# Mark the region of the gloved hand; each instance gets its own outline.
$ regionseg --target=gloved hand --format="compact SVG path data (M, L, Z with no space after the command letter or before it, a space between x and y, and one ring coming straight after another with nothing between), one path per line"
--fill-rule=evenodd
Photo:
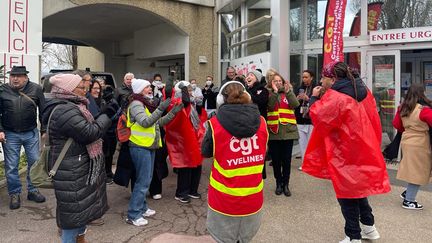
M184 108L184 107L183 103L181 103L176 105L171 109L170 113L171 112L174 116L175 115Z
M171 98L167 98L166 100L162 101L159 105L157 109L162 110L160 111L165 111L169 105L171 101Z
M105 114L110 118L112 118L117 112L119 108L118 104L114 102L113 102L106 105L101 108L101 113Z

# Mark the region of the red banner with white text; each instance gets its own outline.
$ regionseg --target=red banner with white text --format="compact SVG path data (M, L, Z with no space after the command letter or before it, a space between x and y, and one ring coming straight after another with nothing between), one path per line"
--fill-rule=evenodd
M382 8L383 2L375 2L373 3L369 3L368 6L368 32L377 29L378 21L380 17ZM361 32L361 14L360 9L359 11L356 15L352 23L351 29L350 32L350 36L360 36ZM348 54L348 64L350 67L358 69L359 72L360 70L360 64L361 62L360 57L360 53L358 52L353 52Z
M323 42L323 66L333 61L344 61L343 48L343 33L344 25L345 11L347 0L328 0L327 5L325 19L324 33Z

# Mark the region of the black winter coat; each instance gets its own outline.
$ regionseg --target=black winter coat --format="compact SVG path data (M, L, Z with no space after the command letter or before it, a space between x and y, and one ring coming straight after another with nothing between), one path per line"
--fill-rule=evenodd
M215 84L211 84L208 88L208 86L206 86L202 89L203 99L203 104L205 108L210 109L216 109L216 98L218 94L218 88L213 85ZM207 103L207 107L205 107L206 101Z
M252 100L253 103L257 104L261 116L263 116L267 121L267 106L269 98L269 93L267 89L258 81L254 83L252 87L246 87L247 91L251 96Z
M25 132L30 131L37 127L37 109L35 103L38 107L39 111L39 120L42 118L41 114L44 108L45 102L45 98L41 86L28 80L26 85L22 88L22 92L32 99L34 103L7 84L1 85L0 90L0 132L7 130L17 132ZM41 132L45 132L45 127L41 126Z
M74 139L59 167L54 179L54 186L57 203L56 217L58 226L63 229L69 229L81 227L86 225L91 221L100 218L108 210L105 179L106 178L104 165L101 169L101 175L93 185L87 185L87 181L89 174L90 159L86 147L86 145L91 143L102 137L111 124L110 120L105 114L101 115L92 123L88 122L79 109L74 103L63 100L57 100L55 99L48 102L43 114L43 122L46 124L53 108L58 105L51 118L49 130L49 139L51 147L49 156L50 166L51 167L59 155L68 137Z

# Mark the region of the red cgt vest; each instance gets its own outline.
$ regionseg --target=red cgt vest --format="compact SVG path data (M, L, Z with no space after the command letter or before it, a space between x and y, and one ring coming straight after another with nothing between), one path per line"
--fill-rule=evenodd
M210 179L208 194L208 204L211 209L225 215L232 216L246 216L256 213L262 208L263 202L263 185L262 172L265 159L268 138L268 134L265 121L261 116L261 124L255 135L249 138L236 138L223 128L215 116L209 122L212 130L214 146L214 159Z
M294 110L289 107L288 101L285 94L283 92L280 96L280 101L282 102L276 102L275 106L273 110L274 111L269 111L267 114L267 125L269 129L272 133L277 134L279 130L279 123L283 125L285 125L289 123L294 124L296 124L296 120L294 112Z

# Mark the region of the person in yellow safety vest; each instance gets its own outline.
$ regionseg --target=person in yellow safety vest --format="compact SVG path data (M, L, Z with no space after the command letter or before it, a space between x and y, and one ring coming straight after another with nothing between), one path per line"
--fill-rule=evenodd
M281 195L283 191L285 196L290 197L291 193L289 189L289 183L291 167L291 159L294 140L299 138L294 111L300 104L295 95L292 86L289 81L285 81L280 74L276 73L271 81L266 85L269 90L269 96L267 122L268 129L270 133L269 140L269 152L271 156L273 165L274 176L276 180L276 195Z
M262 174L267 146L268 134L265 119L260 115L258 107L251 102L251 97L239 81L229 81L222 86L217 98L217 114L206 123L207 128L201 148L202 153L204 157L214 157L210 177L208 196L207 228L211 236L218 242L250 242L257 232L261 223L263 200L263 179Z
M162 146L160 132L160 127L170 122L183 107L183 104L176 105L165 116L161 116L170 104L171 99L169 98L159 103L158 99L153 98L153 94L150 82L146 80L138 79L132 79L132 87L133 93L130 97L130 103L127 109L127 125L131 130L131 134L129 140L129 148L133 164L136 171L136 180L129 204L126 222L136 226L145 226L148 222L144 217L153 216L156 212L148 207L146 201L146 194L149 188L153 173L155 154L155 150Z
M387 136L388 134L390 140L393 140L394 134L394 129L392 123L392 121L395 116L395 89L393 88L388 88L390 89L385 89L380 92L379 95L379 100L380 116L382 127L383 132L387 133Z

